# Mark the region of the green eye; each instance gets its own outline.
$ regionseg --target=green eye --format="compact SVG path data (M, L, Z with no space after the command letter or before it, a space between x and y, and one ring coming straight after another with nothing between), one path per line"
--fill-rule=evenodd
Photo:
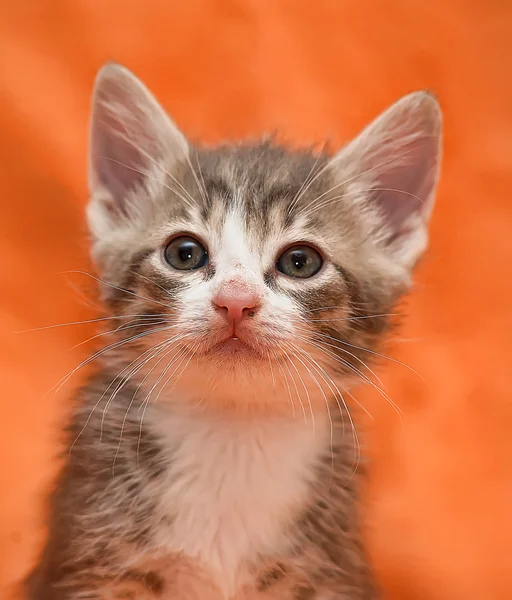
M191 237L185 236L181 236L174 239L165 247L164 254L165 259L170 266L179 270L191 270L198 269L206 265L208 261L208 255L201 243Z
M321 256L316 250L308 246L296 246L288 249L282 254L277 263L277 270L290 277L299 278L309 278L318 273L323 263Z

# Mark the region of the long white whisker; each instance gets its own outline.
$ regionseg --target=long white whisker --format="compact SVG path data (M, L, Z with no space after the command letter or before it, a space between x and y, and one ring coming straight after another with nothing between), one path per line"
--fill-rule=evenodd
M132 371L129 376L120 382L108 400L103 410L101 422L100 437L100 445L103 437L103 431L105 419L109 408L111 404L121 389L126 386L133 376L143 368L147 363L158 355L162 349L162 348L159 348L156 353L145 360L134 369ZM164 349L172 345L175 340L180 338L180 334L166 341L163 349ZM161 357L155 364L153 368L157 366L162 359Z
M362 320L381 317L385 317L400 316L399 313L381 313L379 314L366 315L362 316L346 317L327 319L308 319L308 322L330 322L349 321L353 321ZM324 307L317 309L313 309L306 312L311 312L324 310L338 308L340 308L336 306L331 307Z
M313 409L309 392L307 387L299 371L290 356L290 361L300 380L304 389L306 396L307 400L312 421L312 427L315 431L315 422ZM293 350L293 346L292 346L286 342L283 343L291 349L292 353L295 358L298 358Z
M187 368L194 356L200 344L198 342L192 349L188 349L188 352L190 355L187 361L181 370L178 374L173 384L169 390L167 391L170 391L175 388L179 380ZM162 390L164 389L166 384L167 384L167 380L163 385ZM160 393L159 393L155 401L158 400Z
M317 343L305 337L296 336L304 342L316 348L322 352L327 356L336 359L367 383L373 387L393 408L397 412L403 428L402 409L394 402L382 388L358 369L349 363L345 361ZM358 403L360 407L364 409L364 407Z
M45 395L46 396L54 390L58 393L62 387L77 371L104 354L117 348L123 345L151 334L161 332L173 326L168 326L146 331L118 342L115 342L103 348L82 362L54 385Z
M337 340L341 343L346 346L363 351L400 365L407 369L419 377L423 381L426 383L426 381L422 375L417 371L410 366L397 359L388 356L378 352L346 342L347 341Z
M274 392L276 388L276 385L274 373L272 365L272 361L270 355L270 353L267 349L267 353L269 364L269 366L272 382Z
M186 159L191 171L196 183L198 189L205 204L209 203L207 197L206 193L206 189L202 187L200 183L195 170L190 159L189 155L186 151L184 154L185 154ZM197 150L196 148L196 159L198 159Z
M295 391L297 398L299 401L303 415L305 423L307 423L307 417L304 405L302 401L302 399L299 393L297 385L292 373L288 365L288 360L285 360L284 363L292 381ZM286 352L286 359L289 359L289 356Z
M169 290L158 284L157 282L150 278L142 274L135 271L129 270L128 273L145 280L154 285L163 291L167 294L169 294Z
M359 440L353 419L352 418L349 408L341 392L326 370L304 350L297 346L296 347L310 362L327 384L332 392L331 383L335 390L333 393L334 397L339 409L341 418L343 419L343 410L339 402L338 398L340 398L343 405L351 426L352 434L356 452L353 471L349 480L357 470L360 460L361 453Z
M129 329L135 328L139 328L146 325L150 326L154 326L168 323L167 318L166 320L152 321L145 321L136 323L130 322L130 324L123 325L115 329L102 332L90 337L83 341L78 343L71 347L71 350L75 349L91 341L100 337L111 335L125 331Z
M138 364L142 357L147 354L155 351L155 348L163 346L168 342L162 342L155 346L148 349L136 358L128 365L122 369L116 377L115 377L104 391L90 412L81 430L71 445L69 452L71 454L72 449L87 427L95 411L111 387L116 381L124 376L124 374L128 372L133 365ZM131 377L131 372L128 376Z
M324 390L317 378L312 372L304 361L295 353L295 357L301 362L308 372L310 377L317 386L323 396L329 422L330 436L331 462L332 471L334 469L334 452L333 445L334 431L332 417L330 409L330 405ZM291 346L297 350L298 350L297 346L292 343ZM343 414L342 419L343 421Z
M374 382L353 366L330 351L323 348L319 345L305 337L299 336L296 337L304 342L309 344L316 348L332 359L349 368L353 372L360 377L367 383L374 386ZM350 396L363 412L373 419L373 417L363 405L342 385L344 393ZM385 398L391 403L395 410L399 410L391 400L392 399ZM380 390L382 394L385 394L384 390Z
M139 391L147 379L158 365L163 360L175 349L175 343L187 335L188 334L183 334L181 337L177 336L178 339L173 339L171 343L166 345L166 347L171 346L168 350L164 351L163 355L161 356L151 368L138 385L133 394L129 404L125 412L122 423L118 444L113 461L112 470L113 477L115 474L115 465L122 441L123 434L125 429L127 418Z
M323 341L323 339L319 340L317 338L319 337L332 340L335 342L341 342L335 337L316 332L312 334L312 339L317 342L336 349L350 356L356 360L361 364L374 376L378 383L382 386L383 384L382 380L379 377L364 361L354 354L347 350L334 345L327 342ZM310 333L307 329L298 327L297 329L306 333ZM351 364L347 361L343 361L342 365L343 364Z
M181 354L178 359L175 359L175 355L169 367L164 371L150 391L141 405L142 411L139 428L139 435L137 449L137 464L139 460L140 443L142 438L142 431L145 414L150 401L151 394L155 387L162 379L172 365L179 361L177 366L168 378L164 382L155 402L158 398L168 382L176 372L185 359L188 353L190 352L192 357L199 344L197 344L192 351L191 351L186 348L182 348L177 354L181 352ZM185 366L185 370L190 361L190 358ZM182 369L178 378L184 373Z
M204 198L205 202L209 202L209 197L205 182L200 163L198 151L196 146L196 160L198 168L202 183L202 185L204 192Z
M393 358L372 350L354 345L344 341L340 342L347 346L364 351L395 363L400 365L412 372L419 377L422 381L426 383L425 378L417 371L410 366L403 362L397 359Z
M287 389L289 399L292 409L292 416L294 420L296 416L295 405L293 401L290 387L283 368L280 362L279 357L275 349L273 352L276 359L276 363L278 367L281 372L283 381L284 381Z
M290 214L300 200L303 195L320 174L325 167L319 169L319 172L312 176L313 173L319 161L322 156L323 149L319 152L313 165L305 179L294 198L292 200L288 209ZM308 180L311 178L311 181Z
M90 319L79 321L62 323L40 327L23 330L16 331L15 333L25 333L69 326L87 324L100 322L115 319L121 319L139 317L148 317L155 318L153 317L167 316L163 313L159 314L154 314L150 315L144 314L134 314L120 315Z
M114 285L107 282L91 274L84 271L76 270L70 270L62 273L69 273L86 275L87 276L102 284L117 290L134 296L145 301L155 304L163 306L168 308L168 305L162 302L157 301L144 296L142 296L131 291Z

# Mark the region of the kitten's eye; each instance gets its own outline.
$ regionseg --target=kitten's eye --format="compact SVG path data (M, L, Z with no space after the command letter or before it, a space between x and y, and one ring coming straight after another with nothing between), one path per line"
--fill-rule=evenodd
M196 239L186 236L180 236L172 240L166 247L164 251L164 256L169 265L178 270L191 270L198 269L206 265L208 261L208 254L202 245Z
M308 246L297 246L287 249L281 256L276 265L278 270L288 276L296 278L309 278L319 272L323 262L321 256L316 250Z

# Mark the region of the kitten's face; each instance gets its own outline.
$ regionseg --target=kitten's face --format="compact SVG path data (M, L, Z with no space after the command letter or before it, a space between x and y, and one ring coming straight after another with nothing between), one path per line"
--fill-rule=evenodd
M108 306L119 315L127 315L118 334L126 341L116 349L123 361L134 364L162 392L177 385L182 393L198 401L204 396L264 403L300 397L300 385L311 403L331 395L338 381L346 382L365 369L368 353L382 337L392 305L409 284L410 271L424 248L439 160L439 116L436 102L422 93L399 103L336 157L287 151L269 142L200 150L189 145L138 80L120 66L105 68L97 81L93 122L91 174L92 201L88 212L94 239L94 252L107 285L104 290ZM397 139L390 148L389 133L394 127Z

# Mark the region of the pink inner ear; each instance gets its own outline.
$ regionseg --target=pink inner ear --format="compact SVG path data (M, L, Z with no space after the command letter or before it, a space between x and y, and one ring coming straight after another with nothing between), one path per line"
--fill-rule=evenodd
M122 208L122 202L128 192L142 184L144 180L147 160L132 141L126 128L117 116L106 107L99 104L95 113L92 126L91 145L91 166L97 183L107 190L114 201Z
M340 167L345 162L349 171L368 180L370 189L369 199L376 204L383 219L383 230L388 232L388 240L394 240L423 226L430 216L438 174L440 155L441 115L438 103L430 94L418 92L406 96L393 105L364 130L339 156Z
M90 184L93 197L98 186L98 197L113 202L113 206L125 210L123 204L129 192L143 184L155 167L163 168L164 162L169 162L174 154L184 153L187 147L184 137L174 126L163 109L140 81L128 70L118 65L108 65L99 72L94 95L91 127L90 168Z
M374 200L378 205L388 227L393 237L409 229L408 222L411 217L427 218L430 211L430 206L437 176L437 143L432 143L431 139L419 138L403 149L403 156L396 159L398 164L390 164L389 169L378 174L378 179L374 187Z

